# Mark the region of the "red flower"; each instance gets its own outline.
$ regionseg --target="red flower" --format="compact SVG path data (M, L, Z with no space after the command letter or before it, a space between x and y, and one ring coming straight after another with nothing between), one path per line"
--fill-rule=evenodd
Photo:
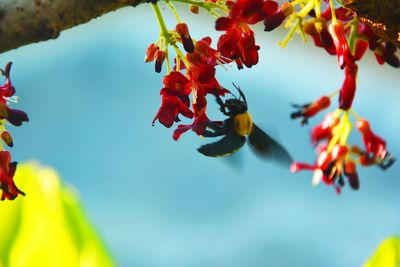
M168 128L171 127L174 122L176 122L180 121L178 115L181 114L188 118L192 118L193 117L193 113L182 101L182 100L175 96L163 95L162 96L162 103L152 123L154 125L155 121L158 120L165 126Z
M264 20L264 27L265 25L264 31L271 31L280 26L285 19L294 12L294 8L292 4L288 2L285 2L280 9L271 15L267 15L265 19ZM272 10L272 4L270 10L271 12Z
M325 20L318 20L320 21L315 21L309 22L304 24L304 32L312 37L312 38L316 47L322 47L331 55L336 55L336 48L334 44L333 40L328 30L328 28ZM316 23L320 23L322 25L322 29L319 33L316 27Z
M358 29L358 33L364 37L364 38L368 39L369 49L374 51L375 56L379 64L384 64L385 62L392 66L396 68L400 67L400 62L399 58L396 53L398 48L390 42L385 42L378 37L369 26L363 23L360 23Z
M356 64L352 67L346 64L345 71L345 78L342 85L340 92L339 101L339 107L344 110L347 110L351 108L355 96L356 90L356 83L358 68Z
M7 121L15 126L21 126L23 122L28 122L29 120L28 116L24 111L13 109L6 107L7 113L6 121L7 119ZM0 119L2 118L0 114Z
M357 190L358 190L360 186L358 174L356 168L356 164L354 163L355 162L350 160L346 162L344 166L344 172L345 174L348 178L349 183L352 189Z
M291 118L294 119L301 117L303 118L301 124L303 125L308 123L309 118L314 116L321 111L329 107L329 106L331 102L329 97L327 96L323 96L318 100L312 103L307 104L303 105L292 105L295 107L301 109L298 111L294 112L291 114Z
M206 114L206 109L207 103L206 98L202 95L198 95L195 103L193 103L194 116L194 120L192 124L186 125L178 125L173 134L173 139L177 141L183 133L184 133L191 129L199 135L202 135L206 127L206 122L209 121L209 120Z
M12 64L11 62L6 65L5 70L0 70L1 72L6 78L4 85L0 86L0 120L5 119L9 122L15 126L19 126L23 124L21 123L29 121L27 114L23 111L9 108L7 104L7 98L14 96L15 92L15 88L12 84L10 77L10 72Z
M386 153L385 159L377 158L375 155L363 150L359 147L357 146L353 146L351 150L352 153L358 156L359 156L359 161L362 166L367 166L376 165L382 169L385 170L392 166L395 162L396 160L397 159L388 153Z
M166 55L165 51L160 50L156 50L154 55L155 63L155 71L158 73L160 73L162 69L162 66L165 60L166 56Z
M6 65L5 70L1 70L2 75L6 77L6 81L5 81L4 85L0 86L0 94L1 98L0 98L3 103L5 103L4 97L10 97L14 95L15 93L15 89L12 84L10 78L10 71L12 64L12 62L10 62Z
M356 126L362 135L364 144L367 152L372 154L376 157L381 158L379 159L383 159L387 158L388 152L386 148L386 142L380 137L372 132L370 125L367 120L362 119L357 121Z
M362 58L366 51L368 47L368 42L360 38L358 39L357 39L355 51L355 56L354 54L355 61L359 61Z
M219 31L225 31L225 34L221 35L218 41L217 47L221 54L223 56L232 60L235 60L239 69L243 68L243 64L249 68L258 63L258 53L259 47L255 43L254 32L249 28L249 24L254 24L264 19L269 14L273 14L276 10L278 6L274 1L252 0L239 0L232 6L229 17L222 17L216 20L216 29Z
M348 45L344 30L344 25L340 22L335 22L337 23L332 23L329 27L329 31L333 39L336 49L336 53L338 58L338 62L341 69L343 69L347 64L348 66L353 68L355 64L354 63L354 57L353 57L349 48Z
M3 131L0 136L1 136L1 138L6 145L10 147L13 147L13 139L11 135L8 131Z
M255 24L259 22L264 19L266 15L265 11L272 13L276 10L278 6L276 2L272 1L254 0L238 0L233 5L230 12L229 17L235 20L238 22L242 22L248 24ZM273 8L273 12L269 11Z
M334 127L338 124L340 120L339 119L335 114L336 113L327 113L325 117L321 123L314 127L311 133L311 139L313 144L315 145L322 140L328 140L333 136L332 131Z
M158 45L157 45L153 43L152 44L151 43L147 49L146 54L146 55L144 60L146 63L154 61L154 58L155 54L159 49Z
M175 122L179 121L178 115L181 114L188 118L193 118L193 112L189 108L189 99L188 95L190 94L190 83L188 79L183 75L179 72L174 71L164 77L163 82L165 87L159 92L162 96L162 103L154 119L152 124L154 125L155 121L158 120L165 126L169 128Z
M186 52L191 53L194 51L194 45L191 37L189 33L188 27L186 23L181 23L177 24L175 29L178 34L180 35L183 46Z
M297 172L301 170L312 170L314 173L312 180L312 184L317 186L322 180L325 184L334 186L337 193L341 193L341 188L345 185L344 176L346 176L350 185L353 190L359 190L359 182L355 164L352 160L347 160L349 151L346 146L341 146L338 144L333 147L332 152L328 152L325 148L320 151L315 165L311 165L297 162L293 163L290 168L291 172Z
M231 29L227 29L225 34L221 35L218 41L217 47L223 57L225 57L236 62L239 69L243 69L243 63L246 67L250 68L258 63L258 54L259 46L255 44L254 32L245 24L242 25L242 28L238 28L234 23ZM224 28L217 26L217 30L223 30ZM216 21L219 23L219 20Z
M221 64L226 63L226 60L222 58L219 51L212 48L211 47L212 39L209 37L205 37L195 43L195 52L190 54L187 54L187 57L190 62L191 63L195 65L202 64L206 64L214 66L217 64Z
M24 195L25 195L25 193L18 189L15 184L13 179L16 169L17 163L15 162L10 162L11 160L11 156L9 152L7 151L0 151L0 188L2 191L1 200L6 200L4 199L12 200L16 198L19 194Z
M345 22L349 21L354 18L354 16L353 12L348 9L343 7L338 7L340 8L335 8L335 14L338 20ZM321 17L322 17L328 21L332 19L332 14L330 6L328 5L326 9L321 13Z

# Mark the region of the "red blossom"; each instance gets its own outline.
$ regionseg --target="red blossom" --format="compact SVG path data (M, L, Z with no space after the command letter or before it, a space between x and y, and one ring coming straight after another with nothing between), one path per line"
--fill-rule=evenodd
M241 69L244 65L249 68L258 63L258 54L259 46L255 44L254 32L250 29L249 24L254 24L266 18L267 15L273 14L278 6L274 1L252 0L238 0L232 7L228 17L221 17L216 20L216 29L219 31L225 31L225 34L221 35L218 41L217 47L223 57L236 61L238 68Z
M152 44L151 43L147 49L146 54L146 55L144 60L146 63L154 61L155 54L159 49L158 45L157 45L153 43Z
M8 131L3 131L0 136L1 136L1 138L6 145L10 147L13 147L13 139L11 135Z
M349 153L348 147L337 144L333 148L330 153L326 148L320 151L316 163L313 165L296 162L292 164L290 168L291 172L297 172L303 170L310 170L314 172L312 180L312 184L317 186L322 180L325 184L334 186L337 193L341 193L341 189L345 184L344 177L347 177L350 187L354 190L359 190L359 183L358 176L355 165L353 161L346 158Z
M191 110L184 104L180 98L176 96L162 95L162 103L152 123L154 125L155 121L158 120L167 128L171 127L174 122L180 121L178 115L181 114L188 118L192 118L193 114Z
M345 22L349 21L354 18L354 16L353 12L348 9L343 7L338 7L340 8L335 8L335 12L337 19L341 20L341 21ZM332 14L330 6L328 5L326 9L321 13L321 17L322 17L328 21L330 21L332 18Z
M303 105L292 105L295 107L301 109L298 111L294 112L291 114L291 118L294 119L302 117L303 118L301 124L303 125L308 123L309 118L314 116L321 111L329 107L331 102L329 97L327 96L323 96L315 102Z
M362 58L366 51L368 47L368 42L360 38L356 40L355 56L354 54L355 61L359 61Z
M313 144L315 145L319 142L323 140L328 140L333 136L332 132L333 128L339 123L340 119L335 115L337 114L329 112L331 113L327 113L325 117L322 122L313 128L311 132L311 139Z
M0 188L2 191L1 200L6 200L4 199L12 200L16 198L19 194L24 195L25 195L25 193L18 189L15 184L13 179L16 169L17 163L15 162L11 162L11 154L7 151L0 151Z
M0 86L0 94L2 102L5 103L4 99L2 98L6 97L10 97L14 95L15 93L15 89L12 84L10 78L10 72L12 64L10 61L6 66L4 70L1 70L1 72L6 78L5 84Z
M206 110L207 102L205 96L201 94L197 95L195 104L194 102L193 104L194 116L194 120L192 124L186 125L178 125L173 134L173 139L177 141L181 136L184 133L191 129L192 130L198 135L202 135L206 127L206 122L209 121L209 120L206 114Z
M331 55L336 55L336 48L334 44L333 40L328 30L328 28L325 20L321 19L323 20L309 22L304 24L304 32L312 37L314 44L318 47L322 47ZM317 30L316 23L321 23L319 24L323 27L322 28L320 32Z
M5 70L1 70L1 72L6 78L5 84L0 86L0 119L5 119L9 122L15 126L20 126L24 122L28 122L29 120L27 115L24 111L8 108L7 98L14 96L15 92L15 88L12 84L10 77L10 72L12 64L11 62L6 65Z
M333 39L336 49L336 53L338 58L338 62L341 69L342 69L347 65L353 68L355 64L354 61L355 61L353 56L352 55L348 45L347 40L345 35L344 26L342 22L335 22L337 23L332 23L329 27L329 31Z
M265 19L264 20L264 30L267 31L271 31L280 26L285 19L294 12L294 8L292 4L288 2L285 2L279 10L278 10L274 13L270 15L267 15ZM272 11L272 7L268 10Z
M364 144L367 152L372 153L377 157L381 159L384 159L387 155L388 152L386 148L386 142L380 137L372 132L369 122L366 120L362 119L357 121L356 126L362 135Z
M339 107L344 110L347 110L351 108L355 96L356 90L356 83L358 68L358 67L355 63L354 67L350 67L348 64L345 68L345 78L343 82L342 86L340 90L339 103Z
M166 53L164 51L158 50L156 50L154 55L155 63L155 71L158 73L160 73L162 69L162 66L166 57Z
M162 103L153 121L153 126L156 120L158 120L165 126L169 128L175 122L179 121L178 115L181 114L188 118L193 118L193 112L188 108L189 104L189 100L188 96L190 93L190 81L183 75L179 72L174 71L164 77L163 82L165 87L159 92L162 96Z
M176 25L176 31L180 36L183 46L186 52L191 53L194 51L194 45L191 36L190 36L188 27L186 23L180 23Z

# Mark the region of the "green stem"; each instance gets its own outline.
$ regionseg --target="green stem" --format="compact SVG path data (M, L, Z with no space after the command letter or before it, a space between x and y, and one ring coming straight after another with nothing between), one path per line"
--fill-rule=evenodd
M216 3L210 2L202 2L191 0L172 0L170 1L177 2L178 2L196 6L203 8L209 11L211 11L213 8L222 10L223 11L227 13L229 12L229 9L227 7L220 5Z
M284 40L278 43L282 48L285 48L288 43L293 37L296 31L299 26L299 25L301 18L297 17L296 23L292 27L288 33Z
M305 0L296 0L289 2L293 5L297 5L305 2Z
M320 18L321 16L321 0L316 0L315 7L316 18Z
M343 117L342 116L343 126L341 134L339 141L339 142L341 146L345 146L347 142L347 140L351 131L352 127L352 125L349 119L349 112L347 111L345 111Z
M352 114L356 119L357 120L362 120L362 118L352 109L350 109L350 111Z
M153 4L152 3L152 7L156 17L159 24L160 29L164 37L167 42L167 44L172 44L174 43L171 39L167 28L161 13L158 3L157 2Z
M331 0L329 1L331 10L332 17L332 21L334 24L338 22L337 21L335 10L334 4L333 0Z
M177 11L173 4L170 3L170 1L166 1L166 3L173 13L178 23L181 23L181 20Z
M167 45L165 50L166 56L167 69L167 73L168 75L171 71L171 66L169 58L168 47L168 45Z
M358 18L355 18L351 23L351 29L349 37L349 44L350 50L353 56L355 55L356 43L356 39L358 35L358 25L359 23Z
M316 3L316 0L311 0L304 6L305 7L300 10L302 11L299 11L297 15L302 18L304 18L314 7Z
M177 44L173 44L173 46L177 55L177 59L178 61L180 57L181 58L183 62L187 69L188 68L189 68L191 64L190 63L186 58L184 54L182 52L176 45Z

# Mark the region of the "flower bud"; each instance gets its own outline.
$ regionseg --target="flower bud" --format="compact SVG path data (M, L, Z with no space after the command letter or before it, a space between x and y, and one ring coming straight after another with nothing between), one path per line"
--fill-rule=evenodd
M188 27L186 23L180 23L178 24L177 24L175 29L178 34L180 35L182 42L184 48L186 52L190 53L194 52L194 45L191 37L189 33Z
M162 66L166 56L166 53L164 51L158 50L155 53L154 57L155 61L155 71L158 73L160 73L162 69Z
M1 138L6 145L10 147L13 147L13 140L11 134L7 131L3 131L1 134Z
M195 14L199 14L199 7L194 5L189 5L189 8L190 12L194 13Z
M156 44L152 43L147 49L146 54L144 61L147 63L155 60L154 59L155 54L159 49L159 48Z

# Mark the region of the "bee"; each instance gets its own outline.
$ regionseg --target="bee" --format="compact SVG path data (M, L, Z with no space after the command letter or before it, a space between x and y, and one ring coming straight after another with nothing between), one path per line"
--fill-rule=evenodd
M196 149L202 154L209 157L220 157L232 154L239 150L245 144L247 139L250 146L255 153L263 158L276 160L280 163L289 165L293 162L292 158L285 148L262 130L254 123L248 109L246 98L241 89L233 84L239 93L239 98L236 97L228 99L224 102L217 93L215 95L217 103L220 107L220 111L229 118L222 122L210 121L206 123L206 128L202 135L205 137L215 137L224 136L216 142L206 144Z

